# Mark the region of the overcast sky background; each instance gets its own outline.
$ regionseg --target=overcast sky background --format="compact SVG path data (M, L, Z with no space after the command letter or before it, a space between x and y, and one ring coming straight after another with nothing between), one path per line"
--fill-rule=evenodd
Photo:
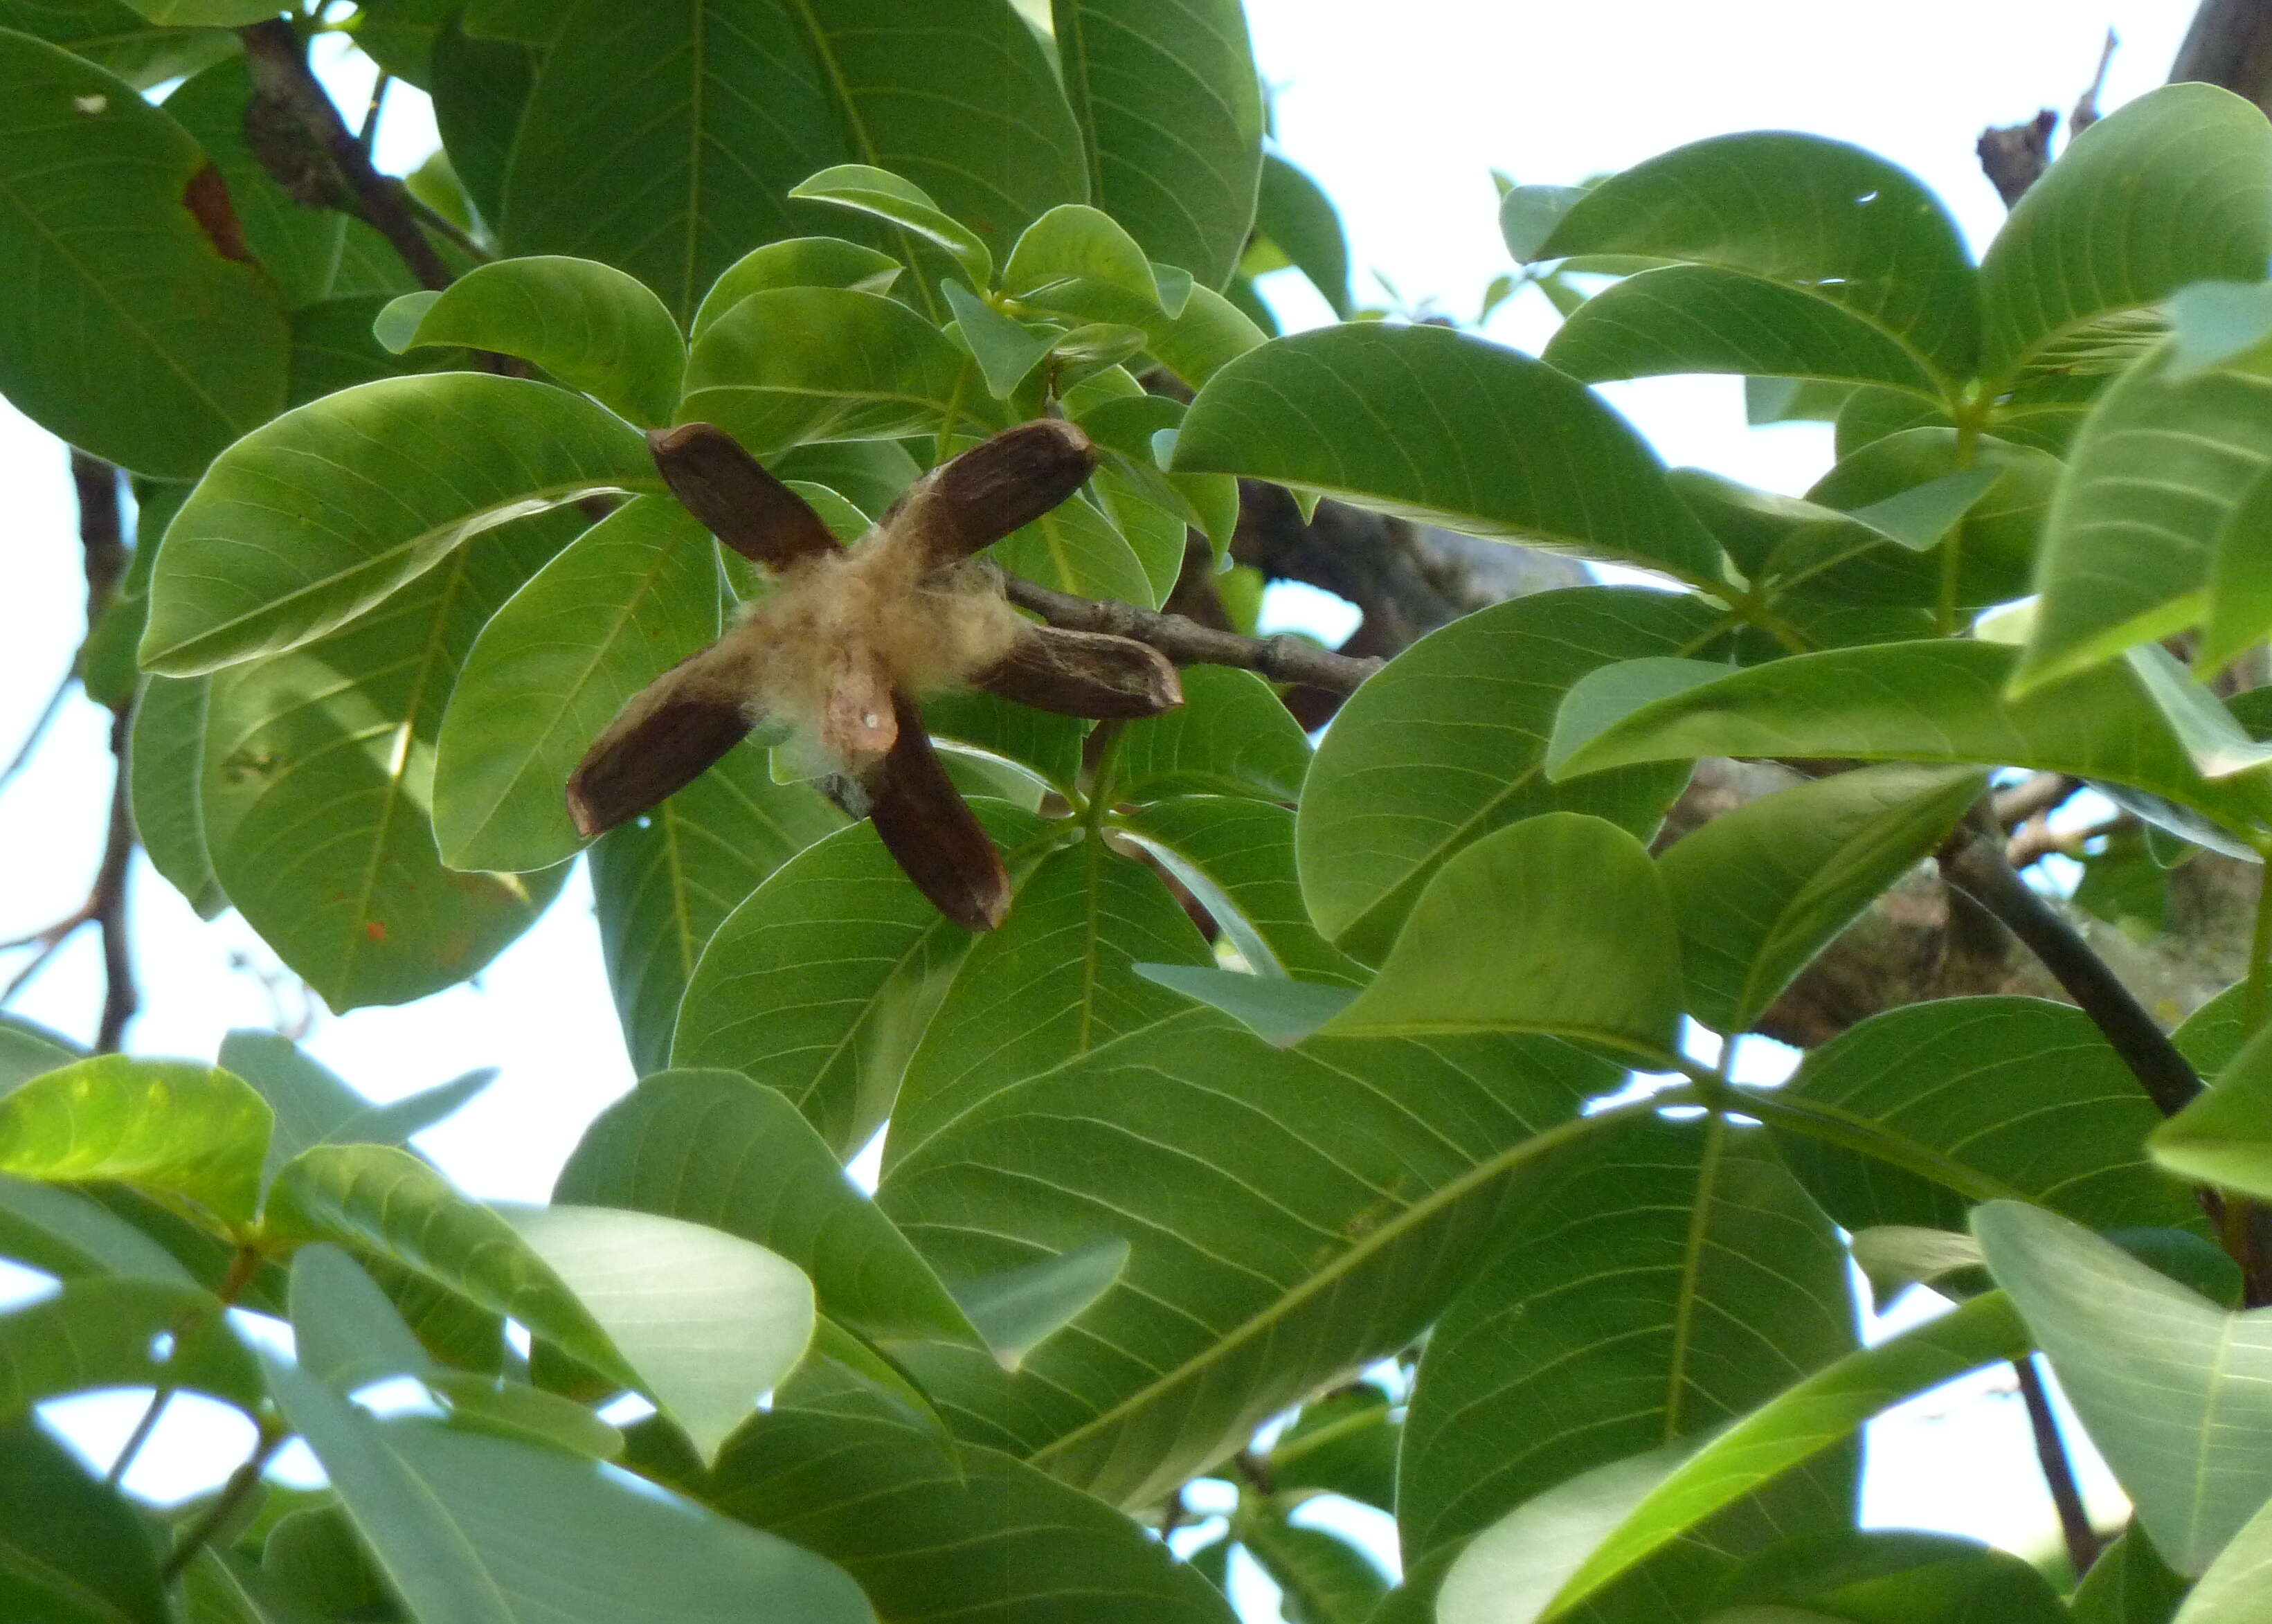
M1589 7L1463 0L1247 0L1281 152L1317 176L1344 213L1360 303L1387 303L1377 272L1411 304L1471 322L1490 280L1510 267L1496 228L1495 167L1523 183L1570 183L1705 136L1757 127L1809 131L1868 146L1913 170L1946 199L1977 251L2004 213L1972 155L1979 129L2070 106L2094 73L2110 26L2121 36L2103 104L2110 109L2164 80L2194 0L1914 0L1893 11L1797 0L1633 0ZM601 965L588 889L579 876L543 920L478 980L412 1006L318 1018L307 1046L367 1094L389 1099L485 1064L504 1071L488 1096L419 1142L465 1186L482 1196L541 1200L587 1120L632 1083ZM2007 1371L1924 1397L1873 1430L1866 1511L1876 1523L1962 1530L2033 1554L2056 1536ZM5 488L7 591L0 595L0 761L7 759L71 661L83 628L75 518L62 447L0 401L0 488ZM101 845L109 778L106 714L75 696L31 767L0 799L0 939L40 928L82 902ZM130 1042L139 1051L209 1058L226 1029L280 1022L274 958L233 916L205 924L146 866L137 869L132 901L145 1002ZM1801 491L1828 466L1828 430L1809 424L1746 430L1734 379L1664 379L1605 388L1671 463L1697 463L1765 487ZM147 1451L134 1486L167 1499L218 1477L242 1452L222 1420L183 1403L177 1448ZM85 1040L101 1000L100 953L86 932L11 1007ZM422 95L396 88L378 151L385 168L411 168L436 143ZM73 1432L96 1453L122 1439L137 1407L95 1398L73 1405ZM1531 294L1501 309L1484 331L1535 351L1552 328L1543 300ZM1293 272L1265 284L1289 328L1330 318ZM1274 605L1287 622L1334 629L1334 606L1304 602L1297 591ZM342 69L330 81L352 107L368 86ZM2120 1506L2101 1468L2092 1468L2098 1505ZM286 985L280 1019L297 1013L301 994Z

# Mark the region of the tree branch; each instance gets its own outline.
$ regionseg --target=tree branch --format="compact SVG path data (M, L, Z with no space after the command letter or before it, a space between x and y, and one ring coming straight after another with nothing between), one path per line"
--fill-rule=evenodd
M319 205L337 200L381 233L422 287L437 291L452 282L452 273L415 221L400 180L380 174L310 66L303 42L291 23L279 17L239 29L258 103L265 102L278 109L329 163L335 197L310 198L310 175L299 154L280 150L273 133L247 125L252 150L270 173L297 199Z
M2243 96L2272 112L2272 0L2202 0L2174 61L2170 76L2171 82L2197 81L2216 85Z
M1015 576L1005 578L1008 601L1039 615L1050 625L1069 630L1108 633L1147 643L1178 664L1219 664L1253 671L1273 682L1298 684L1344 694L1351 692L1386 662L1342 655L1292 636L1253 638L1207 626L1182 616L1147 610L1121 602L1090 600L1059 592Z
M2078 1581L2090 1570L2100 1553L2100 1542L2082 1501L2074 1471L2033 1355L2012 1361L2029 1418L2039 1463L2056 1509L2071 1565Z

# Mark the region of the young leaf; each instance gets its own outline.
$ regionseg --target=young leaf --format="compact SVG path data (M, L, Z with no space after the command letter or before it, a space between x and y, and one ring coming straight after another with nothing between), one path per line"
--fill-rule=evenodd
M803 234L829 212L791 201L794 188L833 164L883 170L983 238L1005 243L1048 208L1086 194L1080 137L1041 45L1020 18L996 0L876 0L822 12L783 1L677 0L628 11L594 7L565 20L544 56L512 155L502 235L508 251L577 254L618 266L653 287L683 319L717 276L752 245Z
M1978 282L1952 219L1939 200L1907 171L1861 149L1807 134L1757 132L1713 138L1680 147L1603 181L1578 198L1530 258L1546 259L1583 255L1638 255L1720 266L1798 289L1875 327L1911 352L1946 386L1972 376L1980 333Z
M1312 1040L1297 1051L1274 1049L1212 1011L1192 1011L990 1094L893 1164L879 1186L878 1202L949 1279L971 1279L1119 1237L1133 1248L1119 1283L1082 1313L1077 1332L1044 1342L1012 1377L983 1355L911 1348L908 1363L944 1409L984 1417L988 1432L1057 1477L1119 1505L1144 1505L1246 1441L1258 1422L1414 1336L1471 1275L1515 1191L1563 1146L1614 1126L1618 1111L1578 1118L1578 1102L1606 1087L1613 1068L1553 1041L1484 1037L1419 1042ZM989 1192L1020 1191L1013 1207Z
M993 262L990 250L969 228L943 211L927 192L896 175L866 163L838 165L815 173L790 190L789 198L839 206L892 223L928 240L950 254L975 285L983 289L993 285Z
M1029 327L998 311L958 282L949 280L942 283L942 292L955 318L962 341L976 361L990 393L998 400L1007 400L1043 357L1051 351L1064 333L1054 327Z
M1255 191L1266 117L1243 8L1236 0L1204 0L1164 10L1137 0L1053 0L1050 11L1065 87L1087 154L1092 202L1127 229L1152 258L1185 268L1207 289L1222 287L1238 259L1255 215Z
M2188 283L2208 278L2261 280L2272 252L2272 133L2263 114L2242 98L2208 84L2170 85L2135 100L2084 131L2022 199L1982 262L1980 281L1985 315L1984 374L2005 386L2048 345L2102 315L2152 303Z
M412 330L389 348L452 345L513 355L529 361L638 424L654 427L671 422L686 361L685 346L671 314L647 287L613 266L563 256L539 256L478 265L422 308Z
M1020 303L1038 311L1075 317L1086 322L1131 326L1143 333L1145 346L1154 357L1190 387L1197 390L1229 363L1262 344L1267 335L1256 323L1224 297L1203 287L1193 286L1178 316L1164 317L1157 306L1112 285L1082 279L1037 291ZM1161 266L1154 266L1155 279L1161 278Z
M680 1008L670 1061L675 1067L731 1069L785 1094L842 1159L856 1154L890 1113L908 1059L973 940L941 917L897 869L869 825L830 835L783 865L726 918L700 954ZM1012 849L1038 832L1039 819L998 804L980 804L983 819L998 842Z
M1020 299L1055 284L1085 279L1113 288L1162 307L1162 290L1143 249L1111 216L1086 205L1068 203L1046 213L1020 236L1003 271L1001 292ZM1171 314L1162 306L1161 315Z
M941 1450L923 1431L896 1421L808 1409L780 1408L749 1428L721 1456L706 1496L723 1512L841 1564L865 1589L884 1618L895 1620L947 1615L1020 1620L1031 1624L1233 1624L1225 1599L1132 1519L1001 1451L963 1442Z
M2156 1161L2182 1177L2214 1184L2262 1199L2272 1198L2272 1029L2261 1029L2213 1079L2209 1088L2170 1120L2154 1128L2147 1143Z
M281 302L248 252L220 172L175 119L118 79L53 44L0 30L0 83L7 86L0 144L0 284L18 291L0 307L0 390L41 426L91 453L161 478L193 479L228 442L270 418L283 403L288 334Z
M1433 1332L1416 1377L1399 1463L1398 1514L1405 1550L1417 1557L1486 1528L1499 1515L1584 1471L1717 1429L1853 1351L1844 1248L1760 1134L1712 1118L1692 1122L1634 1121L1594 1144L1574 1175L1524 1216ZM1779 1487L1771 1508L1754 1508L1749 1539L1758 1543L1760 1512L1789 1533L1844 1523L1834 1471Z
M939 1340L977 1345L977 1333L936 1275L884 1216L845 1179L835 1156L783 1095L734 1073L677 1069L646 1077L633 1093L600 1115L572 1153L553 1191L556 1201L635 1209L707 1225L780 1253L810 1274L822 1313L867 1336L885 1340Z
M583 398L538 382L481 374L453 373L379 380L302 407L258 428L219 458L171 524L151 583L151 622L141 647L146 668L186 676L309 642L370 609L478 533L589 493L660 485L642 439L629 425Z
M312 1448L355 1529L419 1624L511 1624L537 1615L571 1624L717 1624L747 1620L753 1594L796 1624L874 1624L875 1617L855 1583L830 1564L785 1541L746 1529L654 1489L633 1489L602 1475L590 1463L534 1444L475 1434L418 1416L378 1423L307 1373L264 1356L271 1387L287 1418Z
M2201 1575L2272 1493L2272 1309L2228 1313L2065 1218L2010 1202L1992 1202L1976 1210L1972 1224L1999 1283L2008 1292L2059 1375L2061 1385L2171 1567L2187 1575Z
M1550 774L1565 780L1614 767L1714 754L1957 761L2067 772L2143 789L2240 832L2258 827L2272 807L2265 790L2249 778L2203 780L2126 668L2103 668L2014 700L2005 696L2017 651L1984 641L1898 642L1797 656L1723 675L1696 668L1701 682L1666 697L1605 709L1594 702L1591 688L1607 697L1627 680L1614 666L1581 682L1566 702L1548 756Z
M1792 1099L1874 1124L1988 1176L2051 1209L2100 1230L2200 1227L2199 1208L2181 1185L2157 1175L2137 1148L2160 1116L2133 1075L2084 1014L2068 1006L2019 997L1947 999L1887 1011L1857 1024L1809 1055L1787 1092ZM1777 1128L1786 1162L1835 1220L1850 1231L1890 1224L1951 1231L1963 1229L1969 1204L1955 1193L1851 1149Z
M1139 977L1231 1015L1259 1036L1274 1044L1291 1044L1307 1037L1346 1009L1356 994L1350 987L1272 976L1192 966L1139 962L1131 967Z
M829 288L783 288L746 296L709 325L695 343L689 361L680 418L715 423L760 458L811 440L884 438L935 430L953 408L968 357L930 324L897 302L870 293ZM962 408L972 414L987 402L973 390Z
M1547 811L1569 810L1603 816L1639 834L1651 832L1687 776L1684 768L1653 766L1552 784L1542 770L1562 694L1590 672L1621 662L1693 652L1716 631L1719 618L1702 602L1683 595L1613 587L1588 587L1522 596L1454 622L1409 647L1349 698L1320 745L1307 776L1296 829L1302 894L1320 932L1344 950L1376 962L1421 891L1452 855L1490 831ZM1476 683L1472 674L1480 670L1524 672L1521 683Z
M1936 847L1981 791L1984 777L1974 769L1891 766L1842 774L1755 799L1709 821L1670 847L1659 864L1678 925L1689 1012L1723 1033L1746 1030L1810 961L1880 894Z
M756 248L723 271L704 296L689 328L690 338L699 339L713 322L749 294L784 287L825 287L886 294L906 269L898 260L872 248L832 236L788 238Z
M1379 977L1321 1030L1340 1037L1416 1037L1490 1031L1548 1033L1603 1045L1648 1060L1677 1051L1682 988L1678 939L1664 886L1640 842L1613 824L1579 813L1551 812L1518 823L1480 839L1448 860L1422 894L1384 960Z
M116 1180L191 1202L223 1224L250 1223L254 1215L273 1112L250 1086L226 1072L190 1063L102 1055L49 1071L0 1097L0 1172L45 1181Z
M2006 1296L1992 1292L1872 1346L1850 1352L1743 1415L1648 1490L1603 1540L1588 1551L1551 1599L1556 1613L1567 1613L1661 1549L1773 1479L1852 1436L1870 1417L1984 1364L2026 1357L2032 1344Z
M1232 363L1206 384L1184 423L1175 447L1174 471L1228 473L1266 478L1476 534L1551 545L1654 569L1707 586L1722 576L1720 547L1668 488L1656 459L1624 423L1573 379L1523 355L1439 327L1356 324L1275 341ZM1446 422L1494 427L1471 436L1421 426ZM1605 488L1619 493L1615 505L1599 500Z
M524 871L546 868L573 855L579 844L561 789L585 751L630 698L660 673L715 640L721 625L718 556L707 531L674 498L642 498L618 509L561 551L496 612L467 653L437 737L432 818L442 859L455 869Z

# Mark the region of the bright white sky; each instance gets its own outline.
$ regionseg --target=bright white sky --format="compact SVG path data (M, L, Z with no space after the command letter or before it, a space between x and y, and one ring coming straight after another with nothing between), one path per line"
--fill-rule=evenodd
M2095 71L2108 27L2121 36L2104 103L2109 109L2164 80L2194 0L1911 0L1894 11L1804 0L1618 0L1566 6L1454 0L1247 0L1282 151L1317 176L1344 212L1361 302L1386 303L1375 270L1410 302L1470 320L1490 279L1510 267L1496 231L1493 167L1526 183L1571 183L1698 138L1750 128L1801 129L1857 142L1909 167L1945 198L1977 249L1994 233L2003 210L1972 156L1979 129L2070 106ZM318 1019L308 1045L375 1098L391 1098L485 1064L504 1074L483 1099L420 1142L467 1186L483 1196L540 1199L587 1120L632 1083L602 969L588 890L579 879L537 927L472 984L406 1007ZM1928 1396L1874 1430L1867 1510L1873 1523L1965 1531L2031 1553L2053 1539L2052 1522L2007 1376ZM78 645L81 593L73 510L62 447L0 402L0 489L5 489L8 589L0 598L0 761L11 753ZM32 767L0 800L0 939L40 928L80 903L101 849L109 769L103 714L75 697ZM140 1051L206 1057L230 1027L275 1024L274 958L232 917L205 925L146 867L133 895L145 1004L131 1041ZM1672 463L1697 463L1775 490L1803 490L1828 464L1827 430L1801 424L1747 430L1733 380L1674 378L1607 389ZM12 1007L84 1039L100 1006L100 960L85 934ZM422 96L399 88L391 100L381 161L407 169L435 142ZM179 1449L149 1451L135 1486L164 1498L196 1486L183 1472L198 1457L232 1462L242 1449L215 1438L212 1455L185 1431ZM1532 295L1499 311L1489 333L1535 350L1551 326ZM116 1447L133 1417L96 1400L80 1406L75 1430L96 1453ZM1288 272L1267 289L1290 327L1327 319L1323 304ZM360 106L360 87L334 74L344 101Z

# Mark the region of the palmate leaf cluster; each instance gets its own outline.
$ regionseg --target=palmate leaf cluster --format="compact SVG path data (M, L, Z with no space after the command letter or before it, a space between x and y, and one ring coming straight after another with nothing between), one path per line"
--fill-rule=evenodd
M274 179L238 37L258 0L0 0L0 387L37 422L136 475L135 565L89 640L88 685L129 714L134 821L157 868L207 914L232 907L334 1008L408 1001L475 975L544 910L580 850L560 786L617 708L765 587L665 492L639 431L698 419L721 424L851 538L927 466L1002 427L1061 412L1105 452L1087 489L990 551L1005 570L1079 596L1162 605L1198 536L1227 548L1243 477L1655 572L1676 590L1596 585L1501 603L1422 640L1361 685L1315 746L1260 677L1193 666L1180 711L1106 731L977 694L933 698L925 715L1017 884L1007 923L975 939L927 905L877 838L754 744L585 853L637 1089L590 1126L544 1208L475 1201L409 1146L485 1078L377 1108L280 1038L235 1034L213 1063L98 1055L0 1024L0 1252L56 1283L0 1322L0 1613L60 1620L1224 1620L1227 1559L1243 1548L1304 1620L2249 1620L2272 1561L2272 1313L2205 1216L2272 1197L2262 971L2175 1035L2209 1089L2169 1122L2088 1014L2018 997L1917 1004L1856 1025L1775 1089L1742 1089L1682 1051L1694 1026L1738 1039L1869 903L1953 838L2001 768L2086 775L2183 839L2261 852L2272 821L2255 707L2205 683L2270 632L2272 127L2237 97L2185 85L2141 99L2079 138L1975 265L1937 198L1872 155L1803 135L1722 137L1580 189L1510 190L1509 246L1571 310L1542 360L1440 327L1364 321L1273 338L1247 279L1294 265L1347 317L1349 253L1323 195L1263 146L1261 99L1234 0L374 0L337 24L434 101L447 154L418 176L461 274L421 290L363 220L295 201ZM2136 1507L2135 1524L2071 1596L2014 1558L1942 1537L1856 1531L1857 1429L1882 1409L1969 1369L2042 1350ZM252 1418L261 1462L301 1438L330 1479L153 1511L93 1480L33 1418L47 1400L105 1387L203 1395ZM1838 464L1802 499L1663 467L1588 384L1694 370L1745 375L1757 413L1835 418ZM1803 760L1816 775L1651 849L1699 757ZM1963 1306L1875 1348L1856 1344L1855 1261L1881 1291L1931 1278ZM1326 1494L1394 1515L1403 1583L1302 1510ZM1162 1540L1198 1477L1238 1482L1221 1530ZM872 1200L841 1165L887 1130Z

